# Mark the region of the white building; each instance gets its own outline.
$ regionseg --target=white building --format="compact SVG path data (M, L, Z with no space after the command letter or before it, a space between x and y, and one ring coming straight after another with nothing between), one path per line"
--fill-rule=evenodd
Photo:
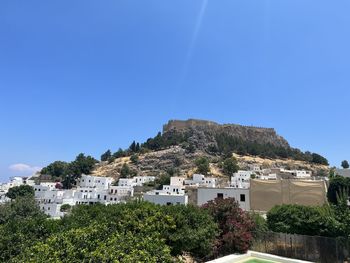
M137 176L133 178L135 180L136 186L142 186L143 184L155 181L156 177L154 176Z
M106 189L111 185L114 180L112 177L100 177L89 175L82 175L78 183L79 187L93 188Z
M217 198L221 198L225 199L230 197L235 199L243 210L248 211L250 210L250 200L249 189L229 188L198 188L197 205L201 206L205 204L209 201L213 200Z
M137 177L129 178L120 178L118 182L118 186L133 186L131 187L137 186L141 186L147 183L155 181L156 177L152 176L135 176Z
M7 183L0 183L0 204L3 203L10 201L10 199L6 197L6 195L9 189L13 187L17 187L23 185L28 185L32 186L34 185L34 181L27 177L23 177L15 176L16 177L11 177L9 182Z
M185 182L185 178L183 177L171 177L170 180L170 185L177 186L184 186Z
M150 191L144 194L144 200L147 201L157 204L162 205L173 205L180 204L187 205L188 203L188 197L185 193L182 186L164 185L162 190L156 190Z
M306 179L311 178L312 174L312 172L311 171L301 170L292 170L280 169L280 173L283 175L284 174L288 174L295 178L300 179Z
M191 186L204 187L216 187L216 183L217 179L215 178L205 177L204 175L200 174L194 174L192 179L190 180L185 180L185 185Z
M277 174L269 174L265 175L257 175L256 179L257 177L257 179L266 180L277 180L278 176L277 178Z
M250 184L250 180L252 175L256 173L255 171L247 171L239 170L236 174L235 172L231 178L231 187L238 188L249 188Z
M35 197L40 207L45 213L54 218L62 217L65 214L61 210L62 205L67 204L72 206L82 204L89 205L97 203L107 204L112 204L122 202L128 198L133 196L134 191L132 186L112 186L113 178L109 177L99 177L87 175L83 175L78 182L78 185L76 189L64 190L53 188L53 185L45 183L34 186L35 193Z
M132 186L130 187L136 186L136 183L134 179L132 178L120 178L118 182L118 186Z

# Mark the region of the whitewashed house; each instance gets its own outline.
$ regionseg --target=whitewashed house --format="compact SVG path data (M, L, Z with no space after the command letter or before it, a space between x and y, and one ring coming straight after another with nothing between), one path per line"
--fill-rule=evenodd
M185 193L182 186L181 186L164 185L162 190L156 190L150 191L144 194L144 200L147 201L157 204L162 205L175 205L179 204L186 205L188 204L188 197Z
M134 179L132 178L120 178L118 182L118 186L132 186L130 187L136 186L136 183Z
M135 180L136 186L142 186L143 184L155 181L156 177L154 176L137 176L133 178Z
M237 188L198 188L197 199L197 206L201 206L214 199L219 198L225 199L230 197L235 199L243 210L248 211L250 210L250 200L249 189Z
M183 177L171 177L170 180L170 185L177 186L184 186L185 184L185 178Z
M89 175L82 175L78 183L79 187L93 188L106 189L113 183L114 179L111 177L100 177Z
M137 177L129 178L120 178L118 182L118 186L133 186L131 187L138 186L142 186L146 183L147 183L155 181L156 177L152 176L135 176Z
M34 186L36 200L40 207L40 209L53 218L61 218L65 213L61 211L62 205L67 204L72 206L81 204L90 205L98 203L107 204L105 205L117 203L124 201L129 197L133 196L133 186L112 186L113 178L109 177L99 177L88 175L83 175L78 182L77 188L68 190L63 190L57 189L46 183Z
M118 203L126 200L134 195L134 188L129 186L112 186L107 190L109 191L108 193L107 204Z
M252 175L257 173L255 172L257 171L246 171L240 170L233 174L233 175L231 178L231 187L238 188L244 188L246 189L250 187L250 180Z
M206 187L216 187L216 183L217 179L216 178L206 177L204 175L200 174L194 174L192 179L188 180L185 180L184 184L189 186Z
M277 174L273 173L275 174L271 174L263 175L265 174L259 175L255 178L262 180L277 180L278 178Z

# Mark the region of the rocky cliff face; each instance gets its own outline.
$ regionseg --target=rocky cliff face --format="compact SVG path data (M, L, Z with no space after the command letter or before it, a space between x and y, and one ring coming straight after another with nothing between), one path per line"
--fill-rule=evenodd
M277 147L290 148L289 143L283 137L279 136L273 128L265 128L249 126L245 126L234 124L220 124L210 121L190 119L185 121L177 120L172 120L163 126L163 134L165 135L178 132L183 133L190 133L189 142L194 141L197 146L202 149L206 148L209 144L215 146L216 142L215 137L219 134L224 134L228 136L233 137L249 142L257 142L260 144L269 144Z

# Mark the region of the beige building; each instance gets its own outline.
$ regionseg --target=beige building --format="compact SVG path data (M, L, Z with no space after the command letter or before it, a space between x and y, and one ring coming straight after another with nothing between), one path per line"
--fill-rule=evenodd
M282 180L259 180L255 179L250 181L250 202L251 210L260 211L269 211L274 205L289 204L295 204L315 206L325 204L327 201L326 195L327 191L327 187L325 181L321 180L288 180L290 179Z

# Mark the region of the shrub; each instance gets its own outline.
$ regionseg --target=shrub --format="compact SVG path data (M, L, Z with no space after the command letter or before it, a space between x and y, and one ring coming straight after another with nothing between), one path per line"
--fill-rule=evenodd
M215 248L214 249L214 253L220 255L225 255L235 253L245 253L249 248L252 242L252 234L251 232L254 228L254 223L248 213L243 211L239 206L238 202L237 202L232 198L223 199L217 198L213 201L210 201L202 207L209 212L213 217L215 221L218 225L220 230L220 234L217 239Z
M340 230L341 225L336 219L334 212L329 206L319 207L315 207L299 205L288 205L284 204L273 207L267 214L267 222L269 229L275 232L280 232L284 233L308 235L333 236L337 236L342 234Z

